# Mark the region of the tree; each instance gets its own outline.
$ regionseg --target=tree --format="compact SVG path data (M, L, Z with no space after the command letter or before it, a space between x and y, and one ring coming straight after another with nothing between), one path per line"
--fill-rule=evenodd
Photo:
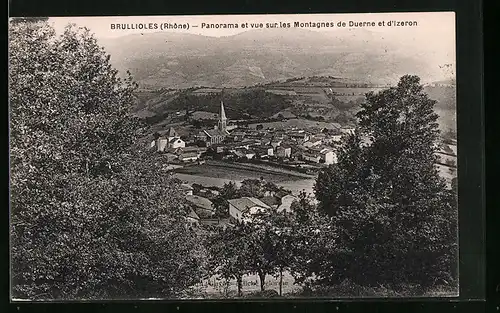
M271 241L273 244L273 251L272 256L273 264L276 268L279 279L279 296L282 296L283 276L284 271L289 269L293 263L294 259L293 251L291 248L293 244L294 235L292 231L292 220L285 210L281 212L274 212L267 217L269 220L271 230L269 234Z
M361 139L359 135L344 136L338 151L338 163L329 165L326 169L322 170L318 173L318 177L314 186L315 194L319 202L319 208L330 215L334 215L339 207L343 205L353 205L357 199L351 195L361 184L361 180L366 176L367 170L364 165L367 163L367 153L361 146ZM365 201L362 197L359 201Z
M218 228L215 232L209 239L207 246L209 247L209 262L212 274L217 275L226 280L233 279L237 281L238 294L239 298L243 295L242 290L242 278L248 271L248 263L246 255L249 245L249 227L244 224L238 224L233 227L222 228Z
M255 273L259 276L261 292L265 290L265 280L267 275L272 275L276 273L276 253L275 249L276 243L276 233L267 213L263 213L262 215L254 215L251 222L246 223L251 229L251 230L248 236L249 240L249 246L247 252L247 259L250 272Z
M333 222L331 217L318 210L316 206L312 204L309 196L304 191L299 195L299 199L294 201L291 206L291 213L288 217L290 228L290 243L288 247L289 253L293 256L289 264L289 269L295 280L296 284L308 286L311 282L320 284L324 281L331 282L329 274L336 272L336 267L342 268L343 264L341 263L339 243ZM329 266L328 270L323 267Z
M239 195L242 197L252 197L261 198L265 196L266 189L265 188L265 181L261 179L246 179L242 181L239 191Z
M239 196L239 192L234 182L229 182L224 184L219 193L214 199L212 203L215 210L215 214L217 217L226 218L229 214L229 205L228 200L240 197Z
M10 24L9 37L10 152L11 162L11 240L13 297L24 299L94 299L174 296L197 281L204 266L204 249L199 243L197 234L187 229L185 219L187 211L177 190L180 186L161 171L161 159L154 156L145 157L136 143L144 126L129 114L136 85L130 77L122 81L109 63L109 57L88 30L69 25L59 37L45 21L24 21Z
M401 283L416 283L424 287L439 283L456 283L457 249L457 210L455 198L436 169L435 144L439 134L436 114L433 109L435 103L425 93L418 77L406 75L402 77L397 86L377 93L369 92L357 115L360 122L356 134L347 138L339 155L339 163L320 171L315 188L321 209L332 216L345 249L341 255L348 260L345 267L337 267L331 281L347 277L359 283L375 285L383 283L395 286ZM362 136L369 139L370 145L363 144Z

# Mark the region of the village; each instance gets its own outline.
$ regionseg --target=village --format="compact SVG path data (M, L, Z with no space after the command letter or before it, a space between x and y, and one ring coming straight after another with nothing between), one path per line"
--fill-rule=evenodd
M229 123L225 113L224 103L221 101L217 125L181 137L173 126L158 134L149 144L149 148L156 153L161 153L165 161L164 166L167 171L174 171L185 168L209 164L235 169L239 168L256 169L283 173L290 172L314 177L321 168L337 163L339 147L343 137L356 131L353 126L330 123L332 127L314 128L291 127L278 129L269 127L264 128L262 124L251 127L244 127ZM187 218L194 225L229 225L247 220L252 214L261 210L274 209L280 211L285 210L289 211L292 203L298 195L288 190L267 190L262 198L248 197L228 199L229 207L227 217L216 216L212 201L218 194L220 188L193 183L182 182L182 190L187 201L191 206L191 212ZM456 142L439 143L437 166L450 187L452 179L456 176ZM363 144L370 144L369 138L362 138ZM258 172L254 178L259 179Z
M331 123L332 128L312 129L301 129L294 127L287 129L263 128L261 124L254 128L229 125L226 117L223 102L221 103L218 125L213 128L204 129L189 136L180 136L174 127L170 127L166 132L151 142L150 147L165 154L167 162L175 167L195 162L202 162L209 159L247 161L261 161L256 163L268 164L304 172L313 172L320 168L337 162L337 155L336 150L344 134L354 133L355 128L351 126L342 126L337 123Z

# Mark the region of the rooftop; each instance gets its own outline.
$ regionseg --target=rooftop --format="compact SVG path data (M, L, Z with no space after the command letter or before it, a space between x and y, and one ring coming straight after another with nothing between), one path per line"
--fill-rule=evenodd
M193 209L190 209L190 211L188 215L188 217L198 220L200 219L199 217Z
M173 127L170 127L168 131L168 137L179 137L179 135L175 130Z
M279 199L277 197L271 196L267 196L260 199L263 203L267 204L268 206L279 205Z
M188 195L187 197L186 195L186 200L192 204L200 208L204 208L203 209L212 211L213 209L212 203L209 199L202 197L194 195Z
M187 158L198 157L198 153L196 152L183 152L178 156L182 158Z
M253 197L244 197L240 198L228 200L228 202L240 211L244 213L248 212L252 207L259 207L268 209L270 208L269 206L258 199Z
M186 190L193 190L193 187L188 184L183 184L185 183L181 184L181 189Z
M204 133L209 136L211 137L218 136L226 136L230 133L226 132L228 131L224 132L218 129L206 129L208 130L204 130Z

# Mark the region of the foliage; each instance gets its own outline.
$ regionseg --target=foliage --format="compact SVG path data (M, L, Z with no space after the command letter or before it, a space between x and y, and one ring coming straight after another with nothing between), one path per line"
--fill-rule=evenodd
M279 297L280 296L279 293L272 289L268 289L270 290L266 290L255 292L254 292L248 295L247 298L264 298L266 299Z
M291 106L290 101L283 96L270 93L261 88L245 90L237 93L230 93L224 94L224 101L231 104L225 107L228 118L237 119L243 118L247 119L251 116L262 118L269 117ZM180 95L166 104L165 109L172 110L198 110L219 113L221 97L220 94L195 94L188 91L183 91Z
M277 243L277 235L276 230L270 219L272 215L267 212L263 212L260 216L256 215L252 216L252 221L247 224L251 228L251 232L249 234L249 242L250 244L246 252L249 268L249 272L258 274L260 281L261 292L265 290L265 280L266 276L276 274L277 270L276 265L276 252L275 248Z
M246 179L242 181L239 191L240 196L243 197L252 197L261 198L265 196L265 192L267 191L267 186L271 184L269 183L268 183L261 179Z
M293 202L291 207L292 213L290 217L291 233L293 237L290 245L288 249L293 256L289 268L295 279L295 283L307 287L311 281L315 279L321 282L322 280L321 274L327 271L323 268L328 265L330 271L337 271L334 262L338 262L339 242L335 232L335 226L332 221L332 218L321 211L311 203L311 199L304 191L299 195L299 199ZM336 265L341 266L342 264Z
M61 36L56 36L54 30L43 21L26 21L10 24L9 37L10 150L11 164L11 240L13 297L24 299L82 299L126 298L174 296L177 292L195 283L204 267L204 248L200 245L196 233L188 230L184 218L187 212L177 192L179 186L160 170L160 161L154 157L146 158L134 144L139 136L143 135L143 125L128 115L133 99L133 92L136 86L130 78L121 80L109 62L109 56L98 46L95 38L85 29L68 26Z
M234 227L220 228L216 229L214 233L209 237L207 245L210 251L209 255L210 273L217 275L226 280L233 279L237 280L238 290L238 296L242 296L242 279L243 275L247 274L249 267L246 252L248 250L250 237L250 228L244 224L238 224Z
M229 214L229 204L226 200L237 198L239 197L239 191L236 186L234 182L224 183L224 184L219 193L212 202L215 210L215 214L217 217L226 218Z
M360 126L356 134L346 139L339 154L339 163L320 171L315 188L321 210L332 216L341 244L338 248L335 266L325 265L321 274L324 284L336 283L347 277L357 283L368 285L405 283L415 283L425 287L441 283L452 285L456 283L457 251L457 216L456 199L451 190L448 190L435 165L435 143L439 134L436 115L433 110L435 101L429 99L423 90L418 77L406 75L402 77L397 86L377 93L368 93L359 113ZM368 138L371 144L367 145L363 138Z

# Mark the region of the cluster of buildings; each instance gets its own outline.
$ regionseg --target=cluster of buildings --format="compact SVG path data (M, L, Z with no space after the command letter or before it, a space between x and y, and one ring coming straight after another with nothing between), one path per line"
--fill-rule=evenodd
M212 156L216 154L222 159L243 159L278 160L283 163L296 167L309 164L332 164L337 162L337 154L336 149L342 138L346 134L354 132L354 127L343 127L337 123L331 123L331 128L308 130L291 127L287 129L260 129L245 127L236 127L228 124L222 100L221 103L218 123L214 128L193 132L183 138L171 127L167 133L151 142L151 147L160 152L166 153L169 161L190 162L202 160L205 152L210 151Z
M226 217L221 218L217 216L212 202L210 199L219 193L214 190L198 190L195 194L193 186L186 184L182 184L181 188L190 209L187 219L193 226L203 225L222 226L231 226L238 222L245 222L251 220L253 215L263 211L272 210L279 212L285 211L290 213L292 203L298 198L293 195L285 192L267 192L265 196L261 198L249 197L243 197L232 199L228 199L229 208Z

